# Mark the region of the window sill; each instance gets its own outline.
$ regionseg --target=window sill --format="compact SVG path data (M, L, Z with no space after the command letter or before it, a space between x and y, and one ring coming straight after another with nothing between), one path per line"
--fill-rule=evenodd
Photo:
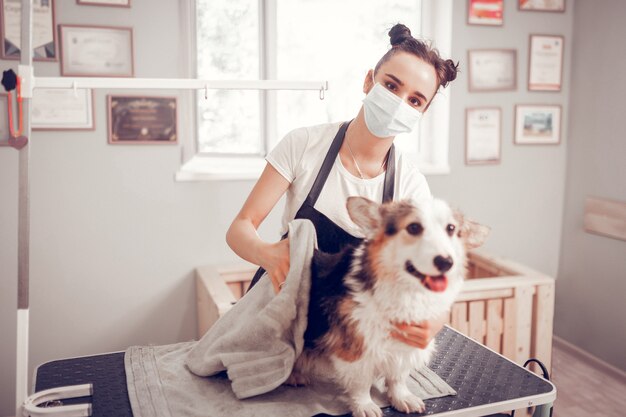
M220 181L253 180L258 179L265 166L266 162L264 158L256 157L207 157L195 156L183 165L175 175L175 180L179 182L200 181Z

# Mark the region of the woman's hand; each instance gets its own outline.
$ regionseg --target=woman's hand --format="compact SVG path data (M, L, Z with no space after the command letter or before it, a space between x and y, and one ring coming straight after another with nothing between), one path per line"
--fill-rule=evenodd
M286 238L278 242L269 244L264 244L260 250L263 261L261 265L266 271L274 287L275 293L279 292L281 288L281 284L285 281L290 266L289 251L289 238Z
M391 335L393 338L416 348L425 349L435 336L443 327L447 319L448 313L445 313L445 315L436 319L429 321L425 321L418 323L405 323L393 322L395 328L391 331Z

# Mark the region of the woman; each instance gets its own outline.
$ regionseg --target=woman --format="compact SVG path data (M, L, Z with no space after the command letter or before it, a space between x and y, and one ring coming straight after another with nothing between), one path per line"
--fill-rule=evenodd
M286 233L288 223L295 218L306 218L312 221L317 231L319 249L326 252L338 252L344 245L357 243L363 236L349 217L345 205L346 198L355 194L376 201L407 199L419 200L432 198L428 185L424 177L412 163L394 150L393 141L397 134L411 131L421 116L428 108L438 89L456 78L459 65L450 60L443 60L435 49L412 37L408 28L398 23L389 32L391 48L367 74L364 81L363 91L366 95L358 115L351 122L327 124L297 129L289 133L266 157L268 164L227 232L227 243L240 257L261 267L253 279L252 286L266 270L276 292L280 290L289 269L289 240L284 234L282 241L271 243L261 241L256 230L284 193L288 193L282 223L282 233ZM410 323L395 323L397 330L391 336L413 346L424 348L443 325L445 317L436 322Z

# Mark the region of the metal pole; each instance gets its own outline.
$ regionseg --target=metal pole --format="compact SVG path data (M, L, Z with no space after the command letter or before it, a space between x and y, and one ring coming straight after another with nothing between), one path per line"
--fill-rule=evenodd
M30 141L19 152L19 186L18 209L18 286L17 339L16 386L16 416L21 416L22 405L28 394L29 316L29 275L30 235L30 195L29 172L31 126L30 119L30 94L22 102L23 133ZM21 21L21 40L20 45L21 65L32 68L32 0L22 0Z
M292 81L270 80L213 80L191 79L168 79L146 78L130 78L76 77L34 77L34 88L100 88L123 89L192 89L201 90L205 88L210 89L266 90L328 90L327 81Z

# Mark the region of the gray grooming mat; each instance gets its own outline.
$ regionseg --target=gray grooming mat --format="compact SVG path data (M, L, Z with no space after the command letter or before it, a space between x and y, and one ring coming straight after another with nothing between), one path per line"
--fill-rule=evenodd
M556 398L556 388L550 383L452 329L446 327L436 336L438 349L429 367L456 391L458 395L426 400L426 413L417 415L458 415L475 416L486 415L526 407L530 401L535 405L551 402ZM63 400L64 404L91 402L93 406L93 417L120 417L133 416L128 396L124 366L124 352L54 361L42 365L36 370L35 383L35 391L62 386L89 383L94 383L94 396L75 400ZM384 416L402 417L407 415L389 408L384 410Z

